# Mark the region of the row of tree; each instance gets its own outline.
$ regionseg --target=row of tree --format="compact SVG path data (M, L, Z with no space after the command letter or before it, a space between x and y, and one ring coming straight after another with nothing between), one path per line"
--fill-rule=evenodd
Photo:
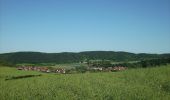
M107 60L89 60L87 63L89 67L106 67L104 68L110 67L121 66L131 68L137 68L141 67L143 68L155 66L165 65L170 63L170 58L158 58L160 59L155 59L143 60L135 62L126 62L122 63L112 64L111 61Z
M113 64L113 66L124 66L130 68L141 68L152 67L164 65L170 64L170 58L160 58L162 59L157 59L143 60L138 62L132 63L125 63L117 64Z

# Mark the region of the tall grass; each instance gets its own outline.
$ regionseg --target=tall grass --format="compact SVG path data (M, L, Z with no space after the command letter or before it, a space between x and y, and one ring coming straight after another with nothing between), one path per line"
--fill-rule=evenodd
M170 100L170 65L167 66L163 66L155 68L137 69L132 69L125 71L119 72L97 73L74 74L49 74L43 73L42 76L29 78L5 81L5 77L24 75L36 75L40 74L39 72L25 71L19 71L13 68L4 67L0 67L0 94L1 100Z

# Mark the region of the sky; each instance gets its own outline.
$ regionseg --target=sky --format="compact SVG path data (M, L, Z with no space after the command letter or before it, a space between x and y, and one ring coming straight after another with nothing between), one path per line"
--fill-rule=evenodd
M70 52L91 51L95 51L99 50L106 51L123 51L137 53L170 53L170 0L0 0L0 53L23 51L53 52Z

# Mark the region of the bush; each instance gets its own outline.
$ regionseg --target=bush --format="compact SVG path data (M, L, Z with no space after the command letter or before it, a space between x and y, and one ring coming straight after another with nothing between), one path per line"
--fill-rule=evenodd
M87 67L83 66L77 66L76 69L77 72L84 73L87 71Z
M14 67L17 66L13 63L11 63L6 61L0 60L0 65L3 66L7 66Z

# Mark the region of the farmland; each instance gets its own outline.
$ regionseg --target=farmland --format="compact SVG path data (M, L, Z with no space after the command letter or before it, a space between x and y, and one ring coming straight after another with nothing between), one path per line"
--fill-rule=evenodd
M88 73L68 74L64 74L44 73L33 71L21 71L14 68L7 67L1 66L0 69L0 94L1 100L31 100L29 99L36 100L74 100L114 100L112 99L121 100L148 100L166 100L170 99L170 65L166 65L168 66L163 66L151 68L145 68L131 69L119 72L102 72L92 73L86 72ZM22 79L5 80L13 77L28 75L41 75L41 76L35 77L21 78Z

